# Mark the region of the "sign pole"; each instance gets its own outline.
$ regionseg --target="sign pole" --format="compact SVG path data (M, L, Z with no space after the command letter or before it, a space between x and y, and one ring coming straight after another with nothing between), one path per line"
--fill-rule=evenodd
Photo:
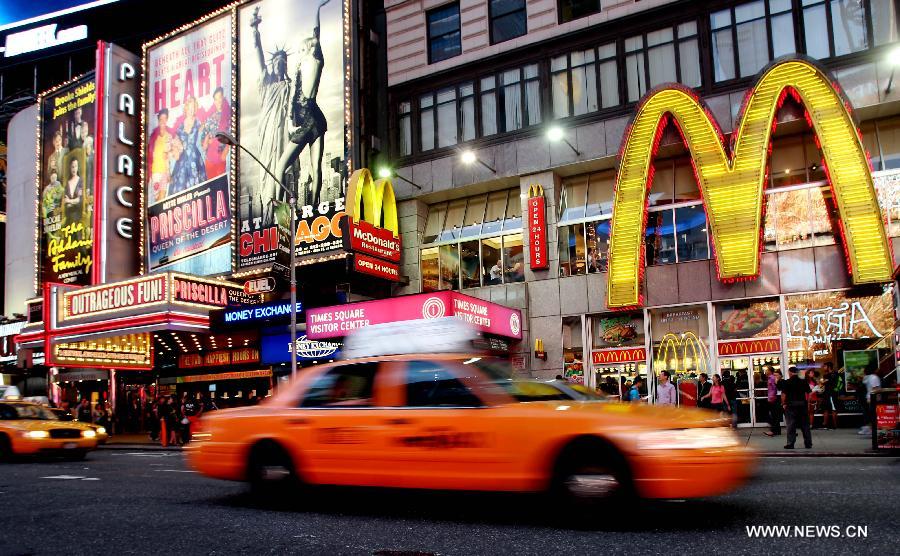
M296 260L296 247L294 244L294 235L296 232L296 189L291 195L290 201L291 207L291 222L289 246L290 246L290 273L291 331L291 375L292 381L297 378L297 356L296 352L297 346L297 291L296 268L295 264Z

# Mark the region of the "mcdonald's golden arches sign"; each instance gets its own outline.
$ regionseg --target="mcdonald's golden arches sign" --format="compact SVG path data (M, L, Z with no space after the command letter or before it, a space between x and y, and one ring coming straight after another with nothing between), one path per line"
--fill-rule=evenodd
M676 84L652 90L640 101L633 120L623 138L618 167L609 252L607 303L612 309L642 306L641 284L644 270L644 241L647 192L653 173L653 161L662 133L670 121L678 129L690 153L710 227L718 278L725 282L755 279L759 273L764 189L768 172L768 154L777 111L788 94L805 107L806 117L821 146L822 161L840 217L840 230L850 274L855 284L891 281L893 260L873 185L869 161L850 113L850 106L825 72L812 60L792 58L775 61L762 71L756 84L748 93L729 145L725 144L719 124L693 91Z

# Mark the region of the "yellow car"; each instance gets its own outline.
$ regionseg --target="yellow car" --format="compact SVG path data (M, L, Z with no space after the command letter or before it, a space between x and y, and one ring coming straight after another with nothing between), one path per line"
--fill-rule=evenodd
M98 443L98 432L89 424L61 421L45 407L30 402L0 402L0 460L7 460L13 456L26 455L59 455L74 459L82 459L88 451L96 448Z
M106 443L109 437L109 433L105 427L97 424L85 423L95 430L97 436L98 444L102 445ZM52 413L61 421L71 422L74 421L72 414L64 409L54 408L46 408Z

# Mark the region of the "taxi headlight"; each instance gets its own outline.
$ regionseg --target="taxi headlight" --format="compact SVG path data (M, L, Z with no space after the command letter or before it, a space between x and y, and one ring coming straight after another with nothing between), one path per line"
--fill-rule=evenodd
M31 431L26 431L24 434L25 437L33 439L42 439L49 438L50 435L48 431L44 430L35 430Z
M94 438L98 435L97 434L94 430L83 430L82 433L82 437L87 438Z
M107 431L106 431L105 427L100 426L96 428L96 433L99 434L106 434Z
M691 429L676 429L650 432L641 434L638 438L638 448L642 450L672 450L695 449L716 449L734 447L740 444L738 437L728 428L693 428Z

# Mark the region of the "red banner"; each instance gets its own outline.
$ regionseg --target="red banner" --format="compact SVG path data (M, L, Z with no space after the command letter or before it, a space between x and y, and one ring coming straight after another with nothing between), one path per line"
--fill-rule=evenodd
M400 278L399 267L392 263L361 254L354 254L354 270L361 273L392 281L399 282Z
M721 356L738 355L779 352L781 351L781 344L780 339L774 338L775 339L746 340L723 342L718 342L718 354Z
M179 368L186 369L192 368L225 366L259 362L259 351L254 348L241 348L236 350L224 350L209 352L204 355L198 353L186 354L179 356L178 363Z
M592 352L592 361L595 365L646 361L646 349L643 347L635 347L631 348L622 348L598 350Z
M346 250L387 260L396 263L400 261L402 248L400 238L394 236L392 231L384 228L379 228L363 220L355 223L349 215L344 217L343 232L343 243Z
M545 204L545 200L542 195L529 197L528 202L528 223L530 266L532 270L549 269L547 238Z
M263 378L272 376L272 371L268 369L263 370L240 371L200 375L176 377L177 383L204 382L214 382L226 380L231 380L257 378Z

